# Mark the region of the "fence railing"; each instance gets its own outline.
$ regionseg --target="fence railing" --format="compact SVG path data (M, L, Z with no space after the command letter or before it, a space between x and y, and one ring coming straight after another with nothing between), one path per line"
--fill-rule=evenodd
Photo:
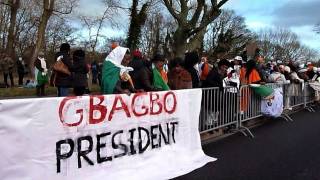
M199 127L200 133L204 133L222 128L230 128L241 132L246 135L254 137L250 130L244 126L244 122L264 116L262 115L261 108L261 104L262 98L254 93L251 87L246 84L238 90L232 87L224 88L226 89L212 88L207 88L203 89L202 105L200 115L200 120ZM283 95L283 112L281 117L288 121L293 121L289 114L291 112L299 109L304 108L314 113L312 106L315 99L315 91L310 87L308 83L302 84L265 84L274 89L279 88Z

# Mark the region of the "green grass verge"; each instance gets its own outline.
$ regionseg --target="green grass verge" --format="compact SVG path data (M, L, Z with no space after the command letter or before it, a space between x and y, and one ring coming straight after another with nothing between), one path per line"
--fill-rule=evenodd
M24 88L14 87L12 88L1 88L0 91L0 99L11 98L22 98L35 97L36 95L36 89L34 88ZM57 92L57 89L54 87L46 87L45 91L46 95L52 97L52 96L56 96ZM91 89L91 94L99 94L100 90L100 87L97 85L93 85ZM71 88L70 91L71 92L72 92Z

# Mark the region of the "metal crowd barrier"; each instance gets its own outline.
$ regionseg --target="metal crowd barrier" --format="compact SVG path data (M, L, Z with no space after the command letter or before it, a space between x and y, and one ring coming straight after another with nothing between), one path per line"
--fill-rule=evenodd
M201 90L203 91L202 98L202 105L200 115L200 119L199 128L201 133L203 133L232 125L236 125L237 123L237 94L232 92L233 88L227 88L222 90L218 88L206 88Z
M244 135L254 137L250 130L246 127L243 124L247 121L258 118L263 116L261 109L261 97L255 94L249 85L244 85L238 90L232 87L224 88L226 89L212 88L208 88L202 89L203 93L199 127L200 133L204 133L222 128L230 127L237 131L241 131ZM315 101L315 92L307 82L303 84L266 84L274 89L277 88L281 88L283 95L283 106L284 110L281 117L288 121L293 121L289 114L292 111L297 110L300 108L304 108L312 112L314 112L312 105Z

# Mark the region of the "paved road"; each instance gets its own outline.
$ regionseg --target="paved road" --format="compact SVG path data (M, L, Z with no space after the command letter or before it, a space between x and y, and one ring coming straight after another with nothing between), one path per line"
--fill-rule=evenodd
M292 115L294 122L290 123L283 120L277 120L269 121L265 124L252 130L255 136L254 139L247 138L239 134L239 133L218 141L203 146L203 149L207 155L218 158L216 162L211 163L186 175L176 178L183 180L188 179L229 180L316 180L320 180L320 111L318 108L316 113L311 113L304 111Z

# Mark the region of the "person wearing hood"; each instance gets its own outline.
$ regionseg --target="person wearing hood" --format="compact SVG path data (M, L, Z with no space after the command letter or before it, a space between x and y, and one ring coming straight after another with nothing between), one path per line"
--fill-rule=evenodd
M133 58L131 62L130 61L129 66L133 68L134 70L130 72L130 76L131 76L134 83L135 87L138 91L147 91L145 92L152 91L160 91L161 89L154 86L153 83L152 62L151 64L148 60L143 60L142 54L139 50L135 50L132 54Z
M200 61L200 59L198 53L194 51L195 52L190 52L185 54L185 69L191 74L192 80L192 84L193 88L199 88L200 86L200 77L199 73L198 64Z
M82 50L75 50L73 54L73 89L74 95L78 96L82 96L85 92L86 88L88 84L88 79L87 74L89 71L89 69L85 61L85 52Z
M45 96L45 86L48 82L48 71L46 63L43 52L39 52L37 59L35 61L34 65L37 70L36 78L37 82L36 89L36 95L40 97L41 96Z
M106 58L103 64L102 73L102 83L101 90L103 94L124 93L129 93L129 89L123 89L121 85L121 81L130 83L130 89L133 90L134 88L133 82L130 75L129 74L130 71L134 71L132 67L128 67L123 64L128 64L128 59L130 59L129 49L128 48L117 46L119 47L114 48L111 52Z

